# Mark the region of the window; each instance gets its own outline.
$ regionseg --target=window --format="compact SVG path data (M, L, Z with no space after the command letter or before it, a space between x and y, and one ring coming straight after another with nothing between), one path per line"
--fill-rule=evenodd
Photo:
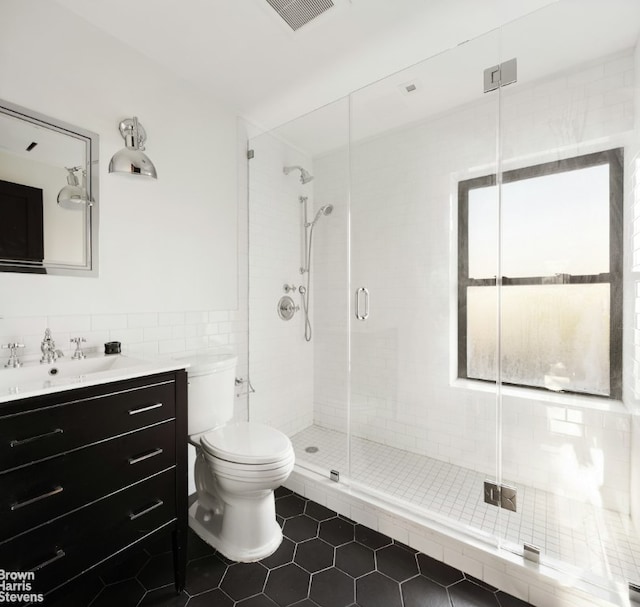
M501 359L500 377L503 383L537 388L620 398L622 378L622 237L623 149L616 149L504 172L502 180L500 217L495 174L458 183L458 377L496 382L498 351ZM501 278L496 280L499 258ZM500 345L497 349L498 329Z

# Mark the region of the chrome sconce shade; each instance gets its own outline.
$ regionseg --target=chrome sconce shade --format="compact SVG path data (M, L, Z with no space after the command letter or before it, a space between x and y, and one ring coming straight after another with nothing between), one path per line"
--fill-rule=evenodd
M126 119L120 122L119 129L121 134L125 140L126 147L117 152L112 158L109 164L109 173L117 172L135 175L140 175L157 179L157 175L155 167L144 151L145 149L144 144L146 140L146 132L138 120L136 116L131 119Z
M85 205L90 203L88 199L86 184L86 171L82 170L82 179L81 186L75 173L81 169L81 167L65 167L68 172L67 179L67 185L62 188L58 194L57 198L57 202L60 207L71 210L81 209Z

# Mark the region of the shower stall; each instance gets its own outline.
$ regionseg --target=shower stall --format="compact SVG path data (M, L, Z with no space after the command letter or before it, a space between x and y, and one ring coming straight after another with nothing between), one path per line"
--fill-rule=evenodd
M409 513L413 524L444 529L523 569L516 577L558 574L596 599L625 605L629 584L640 584L640 302L640 4L634 0L560 0L529 15L372 84L296 120L249 139L248 188L249 373L255 392L249 398L249 416L287 432L295 446L299 474L336 480L346 493ZM284 284L298 311L285 321L275 312ZM305 307L314 338L305 340ZM535 573L523 566L523 558L538 562Z

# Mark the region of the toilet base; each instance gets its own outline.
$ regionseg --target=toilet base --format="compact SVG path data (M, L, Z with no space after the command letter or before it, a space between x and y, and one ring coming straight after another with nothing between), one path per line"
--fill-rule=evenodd
M203 507L196 500L189 509L189 526L200 538L230 560L238 562L255 562L267 557L274 553L282 542L282 531L274 517L260 523L260 528L257 533L247 532L246 528L240 531L239 543L229 539L223 529L223 513L216 513ZM252 540L259 538L258 543Z

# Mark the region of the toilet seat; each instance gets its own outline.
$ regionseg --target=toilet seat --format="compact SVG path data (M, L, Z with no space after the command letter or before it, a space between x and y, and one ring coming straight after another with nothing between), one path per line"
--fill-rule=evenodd
M265 425L251 422L238 422L220 427L200 435L200 445L207 454L221 460L235 464L234 468L238 470L238 464L247 465L248 469L255 470L261 468L268 469L275 467L279 467L289 459L293 451L291 443L288 437L280 431Z

